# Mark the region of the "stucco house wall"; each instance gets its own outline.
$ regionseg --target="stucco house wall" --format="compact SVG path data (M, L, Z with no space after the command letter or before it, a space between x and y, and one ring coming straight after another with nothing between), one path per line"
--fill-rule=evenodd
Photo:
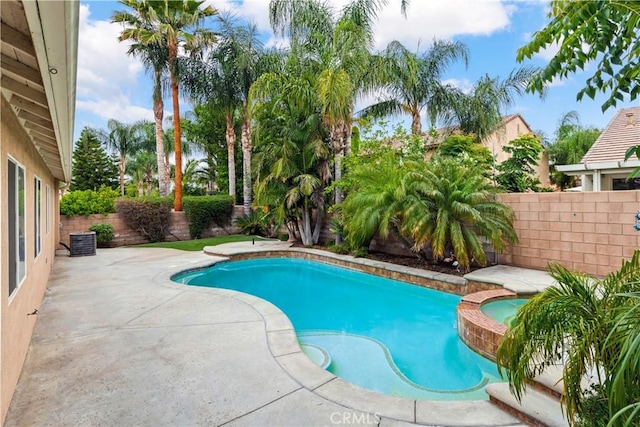
M0 4L2 23L0 102L0 245L0 425L4 421L29 348L30 341L50 276L58 240L59 205L58 196L59 181L69 181L71 172L71 153L75 103L77 43L79 3L41 0L2 0Z
M490 151L496 160L496 165L500 164L512 156L504 151L503 147L507 145L513 140L525 135L534 133L520 114L512 115L504 116L502 125L495 131L483 140L480 144ZM549 159L548 154L546 150L541 153L538 165L534 168L536 176L539 180L542 187L550 187ZM446 136L460 132L455 128L439 129L440 136L434 141L427 137L429 142L425 155L425 159L430 159L435 153L439 145Z
M491 151L496 159L496 163L499 164L510 158L510 154L503 151L503 147L507 145L513 140L527 134L533 133L533 131L520 115L516 114L511 116L506 116L504 124L498 129L482 141L482 145ZM538 166L534 168L537 176L544 188L550 186L549 169L549 161L548 154L545 149L540 158Z
M37 315L27 315L40 307L54 260L56 244L58 201L57 193L58 184L22 128L7 101L2 96L1 115L0 162L2 203L6 207L7 177L7 163L10 158L25 168L26 233L25 246L26 275L21 285L9 295L8 257L3 254L8 254L8 212L6 208L1 210L2 261L0 269L2 273L0 307L2 325L0 350L1 370L1 419L4 419L26 355ZM35 176L42 180L41 235L42 251L35 257ZM46 190L49 186L49 225L45 224L47 220Z

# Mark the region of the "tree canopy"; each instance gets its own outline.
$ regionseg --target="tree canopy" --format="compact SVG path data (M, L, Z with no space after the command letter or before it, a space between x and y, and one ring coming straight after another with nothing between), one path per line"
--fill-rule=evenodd
M114 160L108 156L100 141L93 130L88 128L84 128L81 133L80 137L76 144L73 154L72 175L70 190L74 191L79 190L97 190L102 186L106 186L112 188L118 188L118 168Z
M528 90L535 92L540 92L555 79L564 78L578 70L584 70L589 62L599 61L595 72L586 82L586 86L577 93L577 101L586 95L593 100L597 92L609 93L609 96L602 106L603 111L616 105L618 101L635 100L640 93L640 38L637 34L640 30L640 2L623 0L589 1L552 0L549 16L551 20L545 28L534 33L532 41L518 50L517 60L522 61L543 50L557 45L559 49L546 67L541 70L530 80Z

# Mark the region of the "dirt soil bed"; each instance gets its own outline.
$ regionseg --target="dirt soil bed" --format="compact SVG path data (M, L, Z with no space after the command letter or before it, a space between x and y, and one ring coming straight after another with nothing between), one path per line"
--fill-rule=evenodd
M367 256L367 258L371 259L419 269L434 271L441 273L454 275L462 277L468 272L463 272L454 267L449 263L436 263L424 260L416 256L412 257L394 255L378 252L370 252ZM312 248L316 249L328 251L327 247L323 246L315 246ZM306 247L299 242L293 244L294 247ZM482 267L472 266L470 271L474 271Z
M406 257L393 255L377 252L372 252L368 254L368 258L385 262L426 270L434 271L446 274L449 274L458 276L462 276L468 272L462 272L456 268L447 263L435 263L423 260L417 257ZM472 266L470 272L479 268Z

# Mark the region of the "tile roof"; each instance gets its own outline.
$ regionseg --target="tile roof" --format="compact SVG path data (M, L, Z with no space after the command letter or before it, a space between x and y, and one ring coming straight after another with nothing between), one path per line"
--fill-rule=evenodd
M629 147L640 144L640 107L619 109L617 113L582 159L580 163L584 164L588 163L611 162L624 161L625 152Z

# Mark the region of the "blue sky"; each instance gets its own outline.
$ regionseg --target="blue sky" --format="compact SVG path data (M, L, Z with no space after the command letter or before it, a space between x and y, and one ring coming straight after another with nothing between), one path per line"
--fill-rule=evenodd
M376 46L382 50L390 40L397 39L410 49L428 45L434 37L462 41L470 48L469 68L460 65L452 66L444 80L463 89L469 88L482 75L506 77L511 70L522 65L544 66L553 55L553 47L523 64L518 64L515 59L517 49L529 41L533 32L545 27L548 1L446 0L412 0L406 19L400 15L400 0L390 0L388 5L381 13L376 29ZM140 62L126 55L127 45L116 40L122 27L109 22L113 11L122 8L119 3L111 1L81 1L75 140L84 126L106 129L107 119L114 118L128 123L142 119L152 120L151 81ZM535 95L527 95L517 100L515 107L506 113L520 113L535 131L541 130L551 138L563 113L573 110L578 111L582 124L603 128L613 116L615 108L602 113L600 107L606 98L599 94L595 100L587 99L577 102L575 96L596 66L589 64L585 72L576 73L565 80L552 83L544 100ZM268 0L208 0L207 3L220 10L229 10L256 23L263 32L266 45L283 43L272 36L268 21ZM348 0L330 0L338 9ZM365 106L372 98L358 100L358 107ZM165 100L166 116L170 115L170 99ZM409 128L408 118L395 118ZM631 106L631 103L623 103L618 108ZM190 108L186 104L182 112Z

